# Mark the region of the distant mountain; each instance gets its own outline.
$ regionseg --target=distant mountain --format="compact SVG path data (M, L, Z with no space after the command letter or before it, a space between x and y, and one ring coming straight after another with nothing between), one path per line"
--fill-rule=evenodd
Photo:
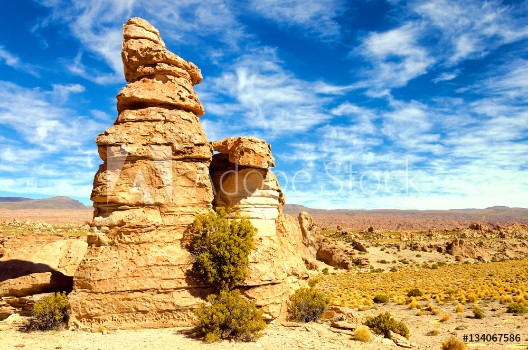
M32 199L20 197L0 197L0 208L10 209L14 210L21 209L66 209L81 210L91 208L78 201L68 197L64 196L59 196L57 197L41 199Z
M31 200L30 198L20 197L0 197L0 202L20 202L24 201Z
M479 221L487 221L494 222L498 220L504 220L508 222L528 222L528 208L514 208L503 206L496 206L483 209L461 209L439 210L409 210L387 209L361 210L337 209L330 210L309 208L301 205L293 204L286 204L283 209L285 213L296 216L302 211L305 211L312 215L337 216L345 216L350 217L361 216L382 217L431 218L435 217L442 218L452 218Z

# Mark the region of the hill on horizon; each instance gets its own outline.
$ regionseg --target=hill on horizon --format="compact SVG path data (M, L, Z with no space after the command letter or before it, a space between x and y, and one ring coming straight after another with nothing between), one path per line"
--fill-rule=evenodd
M8 209L12 210L27 209L61 209L82 210L90 208L79 201L73 199L65 196L57 196L57 197L38 199L33 199L21 197L0 197L0 208Z
M482 223L488 225L508 225L514 223L528 223L528 208L512 208L504 206L496 206L483 209L461 209L439 210L409 210L387 209L360 210L350 209L335 209L331 210L321 209L314 209L295 204L285 204L284 213L296 216L302 211L308 212L320 224L326 227L333 227L337 225L357 229L365 229L370 226L381 229L427 229L433 227L444 228L465 227L474 222Z

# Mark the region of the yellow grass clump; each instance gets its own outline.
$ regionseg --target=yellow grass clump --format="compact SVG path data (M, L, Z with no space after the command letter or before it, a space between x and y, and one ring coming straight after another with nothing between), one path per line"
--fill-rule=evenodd
M371 331L370 328L364 325L359 325L354 332L354 339L363 342L369 342L372 340L373 336Z

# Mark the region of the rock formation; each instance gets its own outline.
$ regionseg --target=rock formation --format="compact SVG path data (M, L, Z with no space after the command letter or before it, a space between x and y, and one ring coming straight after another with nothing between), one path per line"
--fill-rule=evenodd
M300 278L307 277L306 259L311 254L303 242L303 238L299 225L293 218L285 216L282 211L284 197L276 177L270 169L274 164L271 148L265 141L249 137L227 138L213 143L214 151L221 152L214 155L210 170L215 194L214 206L230 207L248 219L258 230L255 247L250 256L250 275L244 283L245 294L266 310L268 318L275 318L285 311L284 301Z
M7 246L5 253L0 259L0 321L16 312L28 315L31 309L32 301L39 298L41 293L46 293L64 291L68 292L72 290L73 276L87 249L87 243L76 239L64 239L60 236L45 234L25 234L21 237L15 237L8 240L13 242L0 241L0 248Z
M211 290L192 276L192 256L186 248L184 234L196 215L210 211L214 205L231 207L250 220L258 230L254 250L250 256L250 275L240 287L246 295L264 308L268 319L278 318L286 310L285 303L290 293L308 273L304 262L314 260L305 244L298 222L282 213L284 198L276 177L268 168L275 166L270 146L261 139L240 137L209 143L197 117L205 113L192 87L203 79L198 68L167 50L157 30L143 19L133 18L125 24L122 56L127 84L117 95L118 117L115 124L97 137L96 142L103 163L95 176L91 198L95 208L87 255L76 272L70 302L73 316L82 327L130 328L147 327L166 327L191 324L192 311ZM213 156L213 148L220 153Z
M204 114L203 108L192 87L202 80L200 71L195 65L182 59L166 49L158 31L142 18L132 18L124 27L124 37L122 54L127 84L117 95L119 115L114 125L98 136L96 141L103 163L95 176L91 198L94 203L93 233L88 236L88 252L75 275L73 292L70 296L72 311L77 321L86 326L104 325L108 327L155 327L188 324L191 310L206 292L203 286L189 284L187 274L192 264L191 254L181 247L180 242L187 227L197 214L208 212L212 207L213 194L208 173L212 150L197 116Z

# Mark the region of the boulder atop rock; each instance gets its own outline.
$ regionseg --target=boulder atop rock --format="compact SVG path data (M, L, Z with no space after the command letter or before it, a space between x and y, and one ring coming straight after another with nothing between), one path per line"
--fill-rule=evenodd
M129 20L124 26L124 39L122 49L122 57L124 65L125 79L129 82L133 82L147 76L153 76L159 74L166 74L191 80L193 85L200 83L202 79L201 71L196 65L183 59L165 48L165 44L161 38L158 30L147 21L141 18L136 17Z
M238 137L234 138L228 138L218 141L212 142L213 149L216 151L229 156L230 163L257 168L266 169L275 167L275 160L271 153L271 146L266 141L252 137Z

